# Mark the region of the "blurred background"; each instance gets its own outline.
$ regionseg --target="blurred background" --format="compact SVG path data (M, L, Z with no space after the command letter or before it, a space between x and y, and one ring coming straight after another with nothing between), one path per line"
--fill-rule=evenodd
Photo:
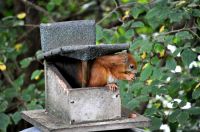
M119 82L123 106L149 117L152 121L150 128L143 128L146 131L182 132L200 131L200 0L0 0L0 131L4 132L8 131L13 132L25 129L31 125L21 119L20 114L22 110L40 109L44 108L44 79L43 60L38 60L38 54L41 53L39 24L64 21L93 19L96 20L96 44L106 43L110 44L121 43L128 43L131 45L130 50L137 60L139 76L134 82L130 83L123 81Z

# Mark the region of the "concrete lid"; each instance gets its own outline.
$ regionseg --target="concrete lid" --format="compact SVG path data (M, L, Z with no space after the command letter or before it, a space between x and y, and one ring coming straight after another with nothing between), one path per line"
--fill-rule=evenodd
M76 59L83 60L90 60L96 58L96 57L117 52L128 49L129 48L129 44L118 44L114 45L110 44L104 44L96 45L95 20L79 20L77 21L72 21L62 22L43 24L40 25L41 43L42 47L43 55L40 56L40 58L48 58L54 56L65 56Z
M97 57L104 55L113 53L122 51L123 50L127 50L129 48L129 44L118 44L114 45L108 44L101 44L99 45L83 45L67 46L63 46L63 47L48 51L48 52L43 53L44 58L47 58L55 56L65 56L76 59L81 60L85 60L83 61L90 60L91 60Z
M81 20L77 21L71 21L61 22L42 24L40 26L41 41L42 51L45 52L50 51L50 50L58 48L65 46L82 45L95 45L96 42L95 37L96 39L95 28L95 21L93 20Z

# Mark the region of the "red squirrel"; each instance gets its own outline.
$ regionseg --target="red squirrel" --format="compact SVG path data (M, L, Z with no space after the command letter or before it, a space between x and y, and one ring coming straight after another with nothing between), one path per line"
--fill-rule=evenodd
M132 54L128 52L120 52L120 53L112 55L107 55L99 57L96 58L90 67L89 78L86 85L88 87L101 87L105 86L109 88L110 90L114 91L118 88L116 82L117 84L117 80L126 80L130 81L135 79L135 75L137 67L137 64ZM79 77L81 78L82 81L82 72L78 72L80 73Z
M99 87L104 86L108 87L111 91L115 91L118 87L116 83L117 83L117 80L126 80L130 81L135 79L135 76L137 68L137 64L132 54L131 53L121 52L122 53L112 55L108 55L99 57L95 59L94 63L92 64L90 74L90 78L88 84L89 87ZM137 114L133 112L129 113L128 117L131 118L135 119L137 116Z

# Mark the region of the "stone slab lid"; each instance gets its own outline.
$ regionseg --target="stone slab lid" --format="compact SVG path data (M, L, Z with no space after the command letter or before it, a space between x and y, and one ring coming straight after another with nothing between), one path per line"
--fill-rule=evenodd
M95 20L79 20L77 21L71 21L61 22L42 24L40 26L41 42L43 54L39 57L42 58L46 58L60 55L61 56L65 56L76 59L83 60L90 60L102 55L109 54L120 51L125 50L129 48L129 44L114 44L116 45L108 44L104 44L96 45Z
M123 50L127 50L129 48L129 44L114 44L116 45L108 44L101 44L99 45L81 45L67 46L63 46L63 47L48 51L48 52L43 53L43 57L46 58L57 56L66 56L72 58L86 61L87 60L91 60L95 58L100 56L117 52L119 52Z

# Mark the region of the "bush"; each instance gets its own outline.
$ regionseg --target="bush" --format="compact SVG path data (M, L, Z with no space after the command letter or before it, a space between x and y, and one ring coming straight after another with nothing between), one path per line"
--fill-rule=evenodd
M200 105L199 106L200 88L200 80L199 76L200 70L199 45L200 41L199 33L200 29L200 10L196 8L199 2L195 1L158 1L138 0L137 2L129 3L125 3L125 5L120 5L115 8L119 9L126 7L124 15L120 19L121 25L109 29L105 29L97 25L97 43L120 43L129 42L131 46L130 50L136 58L138 63L138 72L140 73L140 77L135 81L133 83L121 82L121 89L122 101L125 107L135 110L151 118L152 124L149 130L158 130L167 124L171 131L184 130L189 131L199 129ZM119 14L118 10L109 15L105 21L111 24L109 17L115 14Z
M161 129L166 125L173 131L181 130L190 131L199 129L200 107L200 103L199 99L200 95L200 49L199 45L200 41L200 11L199 7L200 3L198 0L144 0L98 1L84 0L80 2L76 0L67 3L63 0L50 0L47 2L40 0L34 3L22 0L18 3L13 3L9 0L7 1L0 1L1 18L0 25L0 79L0 119L0 131L12 130L16 131L11 128L19 126L21 118L19 112L22 110L43 108L44 104L44 86L43 67L37 57L40 50L40 44L38 34L38 24L42 22L63 21L81 19L96 19L96 40L97 44L104 43L114 44L115 43L130 43L130 50L135 57L138 63L138 71L140 76L133 82L122 81L119 83L123 105L152 119L151 131L155 131ZM17 127L18 130L23 128ZM26 10L23 6L26 5Z

